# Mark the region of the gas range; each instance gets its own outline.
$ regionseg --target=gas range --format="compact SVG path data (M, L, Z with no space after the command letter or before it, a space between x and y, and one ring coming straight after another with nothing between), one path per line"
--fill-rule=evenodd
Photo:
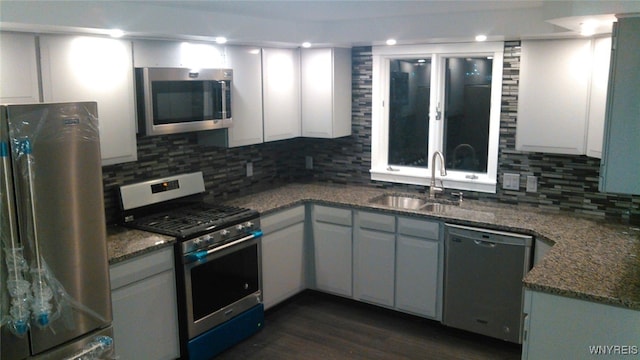
M123 208L122 220L125 226L156 233L172 236L181 244L183 254L220 245L241 237L253 231L258 231L260 227L259 213L255 210L208 203L203 201L204 185L201 172L185 174L123 186L120 187L121 204Z
M130 227L176 237L175 264L182 358L193 360L208 360L228 347L258 331L263 326L264 310L262 303L261 270L261 236L259 213L253 210L203 202L205 191L202 172L197 172L121 186L120 191L123 224Z

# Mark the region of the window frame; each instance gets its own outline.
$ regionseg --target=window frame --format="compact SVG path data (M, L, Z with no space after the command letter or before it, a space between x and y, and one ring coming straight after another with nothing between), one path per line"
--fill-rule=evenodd
M432 155L435 150L443 151L444 121L435 119L437 103L444 104L445 61L446 57L464 57L493 56L492 72L491 105L489 131L489 142L487 172L481 173L447 169L447 177L442 177L436 172L437 179L442 181L444 187L456 189L492 193L496 193L501 106L504 42L481 42L476 43L409 45L397 46L373 46L372 51L372 139L371 150L371 180L417 185L429 185L431 179ZM430 58L432 66L429 117L429 155L427 168L392 165L388 164L389 109L390 59Z

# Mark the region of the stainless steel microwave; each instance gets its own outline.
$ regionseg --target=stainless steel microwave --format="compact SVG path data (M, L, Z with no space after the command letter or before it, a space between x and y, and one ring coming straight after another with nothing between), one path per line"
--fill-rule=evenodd
M233 71L229 69L204 69L197 71L181 68L136 68L136 95L139 125L138 132L144 135L159 135L227 128L232 125L231 101L231 89L233 78Z

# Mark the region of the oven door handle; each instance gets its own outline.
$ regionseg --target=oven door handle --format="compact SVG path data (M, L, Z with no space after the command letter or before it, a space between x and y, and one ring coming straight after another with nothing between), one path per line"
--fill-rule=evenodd
M206 259L206 257L216 252L220 251L238 244L252 239L261 237L264 233L260 230L256 230L249 235L245 237L238 239L223 245L212 249L199 251L185 256L185 259L192 260L188 262L198 261L202 261Z

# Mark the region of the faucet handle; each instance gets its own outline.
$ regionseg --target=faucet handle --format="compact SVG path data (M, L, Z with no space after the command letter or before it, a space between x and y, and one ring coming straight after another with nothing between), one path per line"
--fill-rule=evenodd
M461 204L463 200L463 193L461 192L451 192L452 196L458 197L458 203Z

